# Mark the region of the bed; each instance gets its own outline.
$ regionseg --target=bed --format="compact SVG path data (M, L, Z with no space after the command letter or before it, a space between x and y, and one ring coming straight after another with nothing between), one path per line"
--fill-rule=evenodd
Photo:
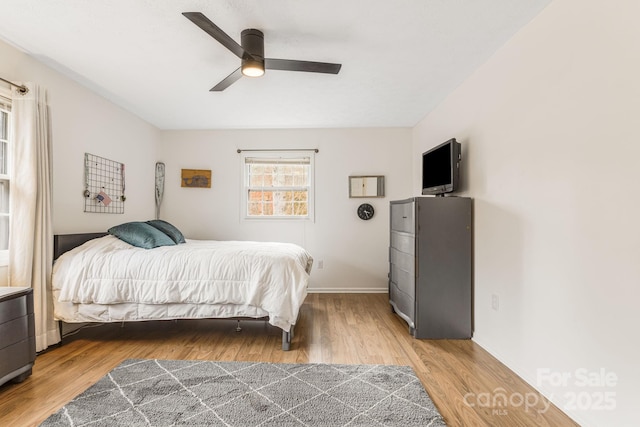
M109 233L62 234L54 237L54 263L52 281L55 318L65 323L114 322L189 319L263 319L282 330L282 349L289 350L299 310L306 296L309 277L313 259L304 249L294 244L266 242L215 241L185 239L179 244L144 248L135 246Z

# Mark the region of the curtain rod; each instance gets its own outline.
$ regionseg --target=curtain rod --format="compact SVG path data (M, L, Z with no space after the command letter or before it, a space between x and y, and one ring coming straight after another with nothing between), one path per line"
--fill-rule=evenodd
M308 149L237 149L237 153L240 153L244 151L251 152L279 152L298 151L313 151L318 154L319 150L320 149L314 148L310 148Z
M19 85L12 82L1 77L0 76L0 80L6 83L19 89L19 91L21 94L25 94L29 92L29 90L26 86L22 85Z

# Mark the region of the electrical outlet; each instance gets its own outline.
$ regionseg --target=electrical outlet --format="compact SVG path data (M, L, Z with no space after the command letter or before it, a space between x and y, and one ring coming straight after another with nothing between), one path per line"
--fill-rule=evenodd
M499 309L499 299L498 295L494 294L492 294L492 302L491 300L492 308L493 310L498 311Z
M319 260L318 263L318 269L323 269L324 267L324 262L323 260Z

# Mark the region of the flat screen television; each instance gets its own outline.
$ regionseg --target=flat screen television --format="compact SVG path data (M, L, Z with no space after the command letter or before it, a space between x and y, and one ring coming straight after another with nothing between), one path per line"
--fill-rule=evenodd
M427 151L422 154L422 195L432 195L443 196L447 193L455 192L458 188L459 182L459 166L461 159L461 144L457 142L455 137Z

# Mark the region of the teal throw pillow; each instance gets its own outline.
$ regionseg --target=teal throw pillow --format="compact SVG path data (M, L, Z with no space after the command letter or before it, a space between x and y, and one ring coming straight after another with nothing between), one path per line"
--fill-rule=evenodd
M128 222L112 227L108 231L108 233L134 246L146 249L150 249L161 246L171 246L176 244L169 236L159 230L144 222Z
M185 238L181 231L173 225L166 221L162 220L152 220L145 222L152 226L161 231L172 239L176 244L185 243Z

